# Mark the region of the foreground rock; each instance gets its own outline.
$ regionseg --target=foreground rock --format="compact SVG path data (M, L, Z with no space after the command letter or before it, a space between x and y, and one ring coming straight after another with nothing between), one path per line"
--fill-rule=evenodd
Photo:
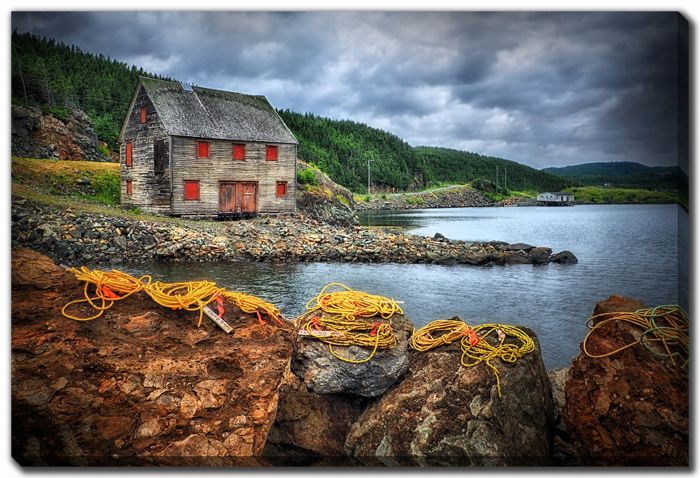
M319 394L309 391L305 384L292 372L288 371L280 388L279 406L274 424L269 434L264 455L270 459L276 458L280 464L305 464L316 463L319 459L336 461L345 455L344 444L350 428L370 401L364 398L345 394Z
M584 464L597 466L614 465L653 466L688 466L688 373L656 357L642 346L634 346L607 358L591 358L582 353L574 360L565 388L566 401L562 412L566 427L581 455ZM593 354L616 348L639 338L639 330L627 324L617 322L606 327L603 333L594 335L588 343ZM644 306L641 302L618 296L613 296L595 306L594 314L618 311L634 311Z
M425 353L411 352L410 368L405 378L366 410L353 425L346 442L346 452L367 464L439 466L456 465L496 466L547 465L550 451L549 432L553 417L553 408L551 392L538 344L536 350L509 366L499 360L495 364L501 373L502 398L498 397L494 375L488 366L484 365L468 368L460 365L461 351L456 343Z
M408 341L413 329L413 324L403 316L395 315L392 319L392 327L397 339L397 345L392 348L378 351L371 360L361 363L350 363L338 359L330 354L328 345L318 340L298 337L294 345L294 352L291 363L291 369L311 391L321 394L343 393L367 397L375 397L382 394L407 372L409 364L408 351ZM351 360L362 360L372 352L366 348L355 346L333 348L336 353Z
M208 320L198 329L192 313L176 312L160 307L140 293L114 305L103 317L89 322L77 322L61 317L61 307L69 300L82 297L82 286L45 257L31 251L14 250L12 261L12 455L21 465L132 465L221 466L262 464L256 457L261 454L277 409L280 384L292 351L292 332L290 328L258 324L258 320L227 304L225 317L235 330L228 336Z
M553 257L549 248L534 248L527 252L521 249L511 249L506 242L468 242L370 230L356 226L331 226L302 214L271 216L233 222L142 220L112 215L87 213L43 205L16 197L12 206L12 247L26 247L40 251L67 265L106 264L159 261L204 262L210 261L223 262L266 261L341 262L466 264L470 265L543 264L550 262Z
M80 110L73 110L68 112L68 117L63 120L58 119L49 114L45 115L37 108L12 105L12 124L11 135L12 155L21 157L58 159L65 160L111 161L111 159L103 154L96 134L86 114Z

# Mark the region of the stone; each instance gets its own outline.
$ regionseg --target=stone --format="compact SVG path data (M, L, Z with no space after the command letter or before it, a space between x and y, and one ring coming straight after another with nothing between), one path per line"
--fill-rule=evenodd
M316 339L297 336L294 346L291 369L311 391L322 394L337 393L344 393L368 397L379 396L392 386L408 369L408 341L413 329L413 324L402 315L393 315L391 324L397 339L397 345L390 349L379 350L371 360L358 364L345 362L335 357L330 353L328 345ZM334 351L339 355L355 360L364 359L371 353L371 349L352 345L348 347L334 347Z
M582 352L573 362L565 388L565 402L562 412L565 425L584 465L605 466L689 466L689 420L688 371L654 355L644 347L638 345L626 349L610 357L592 358ZM592 335L588 343L588 350L595 353L611 350L638 338L640 331L635 326L622 322L607 323L602 333ZM640 301L619 296L613 296L596 304L593 314L636 310L644 306Z
M32 278L13 284L11 381L13 458L22 465L66 466L75 465L111 466L118 465L175 465L179 466L257 464L277 411L279 387L293 351L293 329L288 325L259 324L257 317L242 312L231 303L225 304L233 331L226 335L210 320L196 328L196 313L172 310L159 306L144 294L134 294L106 311L102 317L89 322L72 321L61 316L61 308L69 301L83 297L83 286L73 275L58 268L44 256L22 254L25 259L13 261L13 277ZM225 438L239 428L241 439L235 442ZM46 270L55 277L47 283L41 278ZM226 458L222 461L210 461L211 457Z
M515 244L510 244L506 247L510 250L516 251L521 250L528 252L530 251L535 247L531 245L524 243L513 243Z
M367 408L352 426L345 444L346 452L368 465L411 466L466 466L543 466L549 463L550 446L549 431L553 421L553 406L550 387L537 341L532 331L523 329L536 340L536 349L510 365L498 360L492 363L500 371L502 398L498 396L495 376L486 364L466 368L460 364L461 352L459 345L455 343L424 352L411 351L409 371L404 379Z
M285 375L280 391L279 404L275 421L268 436L264 456L291 459L295 457L302 450L312 456L337 457L345 455L344 443L351 426L370 402L366 399L346 394L319 394L311 392L301 380L289 370Z
M568 264L574 264L578 263L578 260L574 254L569 251L562 251L551 256L550 261L555 263Z

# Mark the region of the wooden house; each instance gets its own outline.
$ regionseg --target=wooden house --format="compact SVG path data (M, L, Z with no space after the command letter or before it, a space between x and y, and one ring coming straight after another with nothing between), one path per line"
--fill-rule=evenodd
M551 206L558 206L575 205L575 199L573 194L564 192L546 192L538 194L536 201L542 205Z
M290 212L295 210L295 173L298 142L265 97L203 88L170 81L140 77L119 136L120 153L121 201L124 208L137 208L146 212L178 216L235 216L269 213Z

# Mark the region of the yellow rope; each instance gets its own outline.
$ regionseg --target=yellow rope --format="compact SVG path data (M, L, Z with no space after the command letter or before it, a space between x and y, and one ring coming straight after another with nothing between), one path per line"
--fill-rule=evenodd
M303 330L311 337L328 344L329 352L338 359L349 363L358 364L371 360L376 354L378 350L391 348L396 345L396 338L391 325L391 318L396 314L403 314L401 307L393 299L354 290L340 283L330 283L323 288L318 295L306 304L307 311L295 320L296 328ZM337 346L350 346L353 345L373 349L364 359L353 359L339 355L332 347ZM368 321L369 318L376 318L373 322ZM340 290L330 291L333 287Z
M685 311L676 305L663 305L652 308L646 308L631 312L612 312L593 315L587 320L587 325L590 329L583 341L583 352L591 358L600 358L609 357L635 345L641 344L648 350L657 356L669 358L674 366L686 367L689 360L689 332L688 317ZM588 341L594 333L598 333L603 327L616 322L622 322L630 324L641 329L640 338L610 351L599 354L593 354L588 349ZM654 344L661 344L663 352L658 351ZM594 324L595 319L603 319L598 322Z
M202 281L179 282L175 283L153 282L149 274L138 278L116 270L105 272L96 269L91 271L85 267L69 269L79 281L84 281L84 298L69 302L62 309L62 315L73 320L84 321L94 320L99 317L116 302L143 290L156 304L176 310L199 311L198 326L203 322L203 308L220 297L228 298L244 312L257 314L259 321L263 323L261 313L281 324L282 314L275 306L256 297L238 292L233 292L217 286L214 282ZM80 303L87 303L98 312L90 316L82 317L67 313L67 308ZM90 293L91 285L95 290Z
M417 351L424 352L459 340L462 353L460 361L463 366L471 367L484 363L493 371L496 379L498 394L501 398L500 373L491 361L497 359L507 363L513 363L526 354L534 351L535 347L533 339L518 327L502 324L484 324L473 327L461 320L450 319L448 320L436 320L419 329L414 331L410 341L410 346ZM491 338L494 333L497 337ZM506 342L508 338L512 339Z

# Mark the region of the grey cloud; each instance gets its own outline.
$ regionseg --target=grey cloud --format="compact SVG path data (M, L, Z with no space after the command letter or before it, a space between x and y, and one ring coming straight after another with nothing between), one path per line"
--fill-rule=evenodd
M676 159L678 95L677 83L678 15L673 13L596 13L342 12L15 12L12 16L12 28L49 37L140 66L152 72L214 88L227 88L267 95L277 107L359 121L391 131L412 143L462 148L477 147L480 153L498 155L539 167L589 161L632 160L655 164L672 164Z

